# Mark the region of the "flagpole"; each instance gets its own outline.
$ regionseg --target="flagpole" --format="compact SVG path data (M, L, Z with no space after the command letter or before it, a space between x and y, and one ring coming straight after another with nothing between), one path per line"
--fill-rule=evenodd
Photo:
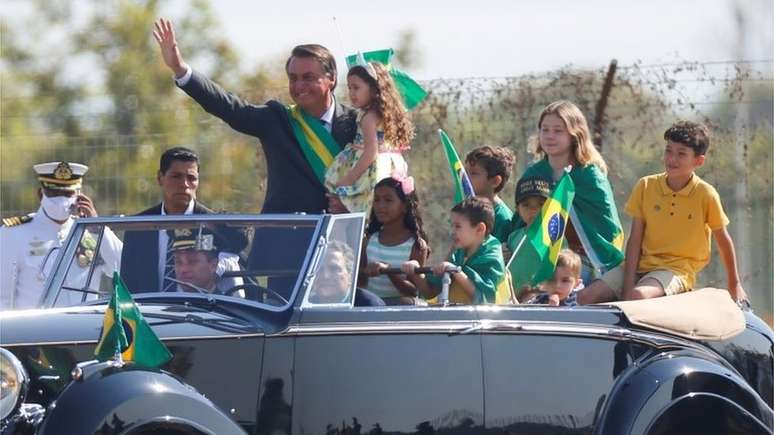
M527 235L526 232L525 232L517 246L514 251L511 255L509 260L506 266L506 269L509 269L511 264L513 261L517 253L518 253L526 239Z
M333 16L332 18L334 25L335 29L336 29L342 51L342 52L346 53L344 41L342 33L337 20L336 16Z

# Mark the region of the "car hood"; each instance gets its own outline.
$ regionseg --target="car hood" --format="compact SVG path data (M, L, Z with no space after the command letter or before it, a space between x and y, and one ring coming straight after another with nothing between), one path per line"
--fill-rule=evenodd
M73 307L10 311L0 312L0 345L5 346L33 344L95 343L100 339L106 305L88 305ZM161 339L216 337L261 333L263 328L238 317L187 305L155 304L137 304L145 319Z

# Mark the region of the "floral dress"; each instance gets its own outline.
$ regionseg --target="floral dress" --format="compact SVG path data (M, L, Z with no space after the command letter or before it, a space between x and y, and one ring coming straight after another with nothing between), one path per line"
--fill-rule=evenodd
M370 213L375 185L381 180L398 173L406 174L408 166L401 153L401 148L392 145L384 140L384 133L380 126L377 132L378 153L375 162L351 185L336 187L338 180L346 176L349 171L354 167L363 153L364 143L361 126L363 111L358 116L357 122L358 128L353 142L347 145L336 157L327 170L325 180L326 189L330 192L338 195L342 202L349 212L361 212Z

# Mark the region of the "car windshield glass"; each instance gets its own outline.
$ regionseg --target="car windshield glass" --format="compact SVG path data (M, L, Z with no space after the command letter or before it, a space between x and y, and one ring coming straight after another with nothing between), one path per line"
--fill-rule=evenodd
M177 294L198 293L255 302L275 308L287 307L293 299L310 256L320 220L316 217L258 218L250 219L209 215L204 217L198 216L173 217L93 219L78 223L73 229L67 243L60 250L49 252L40 272L47 280L43 306L69 306L111 296L113 289L113 276L116 271L132 294L161 293Z
M303 306L310 308L332 308L351 307L355 298L355 287L359 261L360 236L363 231L363 216L347 215L345 216L333 216L328 227L328 232L320 260L317 264L313 274L311 287Z

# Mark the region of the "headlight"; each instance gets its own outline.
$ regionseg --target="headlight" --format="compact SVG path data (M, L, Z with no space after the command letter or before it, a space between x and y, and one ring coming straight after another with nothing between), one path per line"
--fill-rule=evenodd
M0 348L0 420L4 419L13 413L24 399L27 390L28 382L28 377L20 361L10 352L5 349Z

